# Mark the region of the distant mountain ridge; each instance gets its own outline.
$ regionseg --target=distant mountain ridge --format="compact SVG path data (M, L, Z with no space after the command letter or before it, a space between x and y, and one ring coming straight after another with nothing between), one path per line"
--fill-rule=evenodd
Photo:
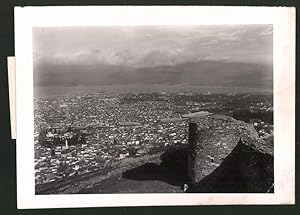
M221 61L200 61L196 62L191 62L174 65L170 65L140 68L123 66L107 65L101 64L85 65L49 64L41 64L34 66L34 86L80 86L103 85L112 85L117 84L121 85L140 84L164 84L168 85L177 84L185 84L195 86L210 86L233 87L272 88L273 84L273 79L272 66L268 65L248 63Z

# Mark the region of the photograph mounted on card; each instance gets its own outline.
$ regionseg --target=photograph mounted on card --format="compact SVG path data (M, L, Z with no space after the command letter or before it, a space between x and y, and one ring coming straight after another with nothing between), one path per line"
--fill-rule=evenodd
M163 7L159 6L145 7L89 7L29 7L15 9L16 76L17 160L18 208L49 208L72 207L186 205L263 204L294 204L294 131L294 123L295 10L291 8L243 7Z

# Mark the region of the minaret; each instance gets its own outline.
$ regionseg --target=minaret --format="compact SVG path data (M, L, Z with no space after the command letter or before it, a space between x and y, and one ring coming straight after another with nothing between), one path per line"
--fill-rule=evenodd
M65 143L65 149L68 149L68 140L66 138Z

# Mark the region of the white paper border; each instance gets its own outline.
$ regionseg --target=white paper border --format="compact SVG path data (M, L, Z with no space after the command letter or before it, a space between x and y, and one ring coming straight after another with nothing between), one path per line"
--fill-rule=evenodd
M9 56L11 57L7 57L7 67L8 73L9 91L9 97L10 115L11 133L11 139L16 139L16 89L15 78L16 74L15 69L15 57Z
M295 204L295 198L295 8L273 7L217 7L207 6L203 7L195 6L78 6L74 7L15 7L15 45L16 67L16 93L17 143L17 205L18 209L33 208L89 207L114 206L145 206L168 205L209 205L262 204ZM194 194L190 193L180 194L81 194L35 195L34 165L33 116L32 27L61 26L111 26L134 25L212 25L215 24L273 24L274 46L274 141L274 170L275 190L274 194Z

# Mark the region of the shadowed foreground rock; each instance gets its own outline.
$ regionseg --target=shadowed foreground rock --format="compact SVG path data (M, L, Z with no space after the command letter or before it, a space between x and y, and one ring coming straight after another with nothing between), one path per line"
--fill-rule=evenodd
M189 134L190 152L188 158L188 174L191 180L191 187L186 191L191 192L263 192L272 191L273 179L273 141L266 141L258 137L257 133L252 125L233 119L233 118L220 115L213 115L189 123Z

